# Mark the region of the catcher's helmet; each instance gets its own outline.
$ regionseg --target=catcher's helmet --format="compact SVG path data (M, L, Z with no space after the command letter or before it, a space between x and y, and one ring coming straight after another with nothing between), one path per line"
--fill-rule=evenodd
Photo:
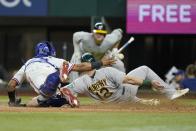
M106 34L107 34L107 31L105 25L101 22L97 22L94 26L93 32L95 33Z
M87 52L88 53L84 53L81 57L81 62L95 62L96 61L94 57L91 53Z
M56 50L52 43L51 42L49 43L48 44L50 51L49 55L55 57L56 57Z
M35 56L38 57L55 56L54 57L56 56L56 52L54 47L53 44L47 41L43 41L43 42L38 43L35 48Z

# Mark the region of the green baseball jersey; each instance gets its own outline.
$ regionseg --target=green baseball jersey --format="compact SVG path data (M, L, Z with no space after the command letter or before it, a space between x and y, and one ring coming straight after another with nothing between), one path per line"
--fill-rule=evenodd
M100 45L97 45L93 36L93 33L83 32L84 31L74 33L73 38L74 46L79 46L79 50L81 54L88 52L92 53L94 57L98 60L102 58L108 50L112 49L121 39L122 37L122 33L121 29L115 29L111 34L107 34L104 39ZM78 47L73 47L76 48Z
M118 102L137 101L137 97L136 96L138 89L139 85L125 84L123 81L126 74L114 68L110 67L108 67L97 70L93 76L85 75L80 77L67 86L73 93L85 94L95 99L100 101L111 102ZM128 76L139 78L145 80L145 79L153 81L157 81L163 86L162 93L163 93L170 99L176 91L177 90L166 83L152 70L149 67L145 66L141 66L129 72L127 75Z
M102 57L107 54L109 50L110 50L118 43L119 43L122 37L122 30L120 29L116 29L111 32L111 33L106 35L104 39L100 45L97 45L94 38L93 33L85 32L82 31L74 33L73 38L74 52L70 61L72 63L76 64L81 63L81 56L83 53L90 52L96 59L97 60L101 60ZM125 72L125 70L124 63L120 60L119 59L111 66L121 71ZM70 75L70 82L72 82L74 80L79 77L79 76L78 72L71 72Z
M125 73L118 70L114 68L110 67L106 67L95 71L95 74L92 76L90 76L86 74L73 81L71 84L67 85L68 88L75 94L84 94L93 98L100 101L112 102L118 100L123 94L124 93L123 80L126 75Z

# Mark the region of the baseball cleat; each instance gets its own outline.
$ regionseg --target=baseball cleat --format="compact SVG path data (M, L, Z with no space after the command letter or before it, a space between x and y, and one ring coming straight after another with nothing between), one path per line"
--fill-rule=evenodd
M148 100L144 99L140 99L138 102L145 105L149 105L156 106L160 104L160 100L156 99L152 99Z
M189 90L190 89L186 88L181 90L176 90L176 92L172 95L170 99L173 100L182 96L189 92Z
M79 107L79 100L78 102L77 97L74 96L68 88L61 88L61 91L68 101L70 105L72 108L77 107Z

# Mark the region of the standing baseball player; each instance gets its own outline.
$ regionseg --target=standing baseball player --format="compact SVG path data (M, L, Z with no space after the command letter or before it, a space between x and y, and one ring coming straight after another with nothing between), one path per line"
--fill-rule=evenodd
M73 95L78 94L84 94L96 100L103 102L115 102L132 101L150 105L155 105L159 104L159 101L155 99L148 100L139 98L136 95L139 87L142 86L146 86L151 87L157 90L158 90L166 95L168 99L172 100L177 98L187 93L189 91L188 87L187 89L179 90L175 90L175 88L172 88L167 84L154 72L148 67L146 66L142 66L130 71L126 76L126 74L114 68L110 67L102 68L98 70L94 70L86 72L84 75L73 81L73 82L66 86L62 88L61 89L64 95L72 99L72 104L78 106L78 105L74 103L75 99L78 99ZM91 62L95 60L91 54L87 53L82 56L82 61L87 61Z
M34 89L38 96L32 99L27 105L28 106L49 106L57 104L59 106L64 104L68 102L65 98L63 98L56 94L57 90L58 87L60 83L65 83L67 79L68 75L70 71L84 71L91 70L96 68L100 68L103 65L108 65L113 64L114 60L103 60L99 62L86 63L76 64L72 64L64 60L65 59L56 58L56 52L54 47L50 42L44 41L46 42L41 42L36 45L35 50L35 57L34 57L26 62L13 77L10 81L8 85L9 106L20 106L20 104L21 100L16 98L15 92L16 86L22 83L24 79L26 79Z
M91 33L82 31L74 33L73 37L74 53L72 57L70 62L73 63L81 63L81 61L80 59L83 53L84 54L86 52L90 52L94 56L96 60L100 60L105 56L112 56L109 54L116 52L119 44L122 38L122 31L121 29L117 29L113 30L110 34L108 34L104 24L101 22L97 22L94 26L94 28ZM124 63L120 60L118 56L123 55L121 54L115 54L117 55L117 61L111 66L121 71L125 72L125 70ZM80 75L76 72L72 72L71 75L71 81L77 78Z

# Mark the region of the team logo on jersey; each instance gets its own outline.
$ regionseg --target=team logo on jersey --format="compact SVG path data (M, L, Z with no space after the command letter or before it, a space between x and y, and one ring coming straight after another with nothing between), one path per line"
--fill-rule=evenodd
M105 99L109 98L113 93L109 91L106 87L107 86L106 79L101 79L103 80L100 80L88 87L89 92L91 92L99 97L99 98L104 100Z

